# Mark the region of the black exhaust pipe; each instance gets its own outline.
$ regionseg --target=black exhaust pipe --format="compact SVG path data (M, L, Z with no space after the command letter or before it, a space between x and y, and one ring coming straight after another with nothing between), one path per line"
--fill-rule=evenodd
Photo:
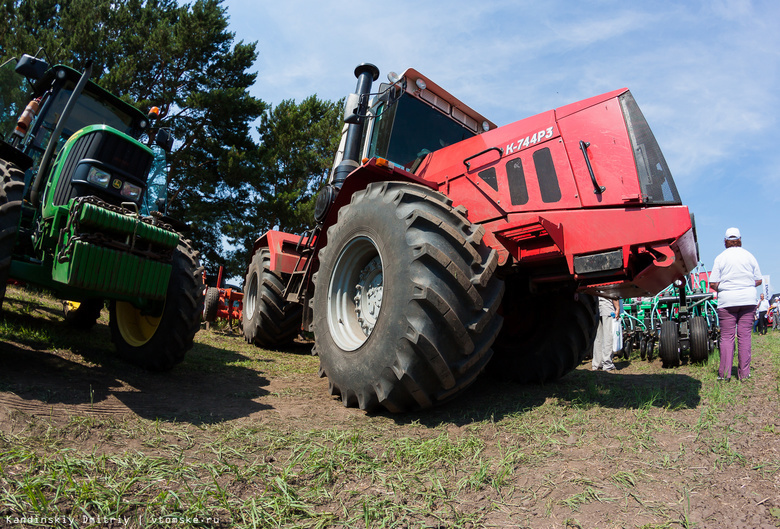
M356 93L348 97L345 112L345 121L348 125L343 158L334 171L332 185L339 190L348 175L359 166L360 158L360 143L362 138L366 115L368 108L368 97L370 93L373 81L377 80L379 76L379 69L374 65L367 62L356 67L355 72L357 79Z

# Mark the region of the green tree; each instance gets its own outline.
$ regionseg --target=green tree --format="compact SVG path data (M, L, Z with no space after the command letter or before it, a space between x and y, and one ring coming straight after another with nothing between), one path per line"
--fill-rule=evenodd
M6 0L0 3L0 13L6 22L0 33L0 50L3 60L26 53L34 54L41 48L50 64L59 63L81 68L86 60L93 60L93 80L144 110L154 105L160 108L160 124L171 128L177 141L170 160L169 209L170 214L191 224L193 243L212 270L226 258L222 226L230 224L235 202L249 198L243 183L254 176L256 145L250 135L252 123L266 108L266 104L248 93L257 76L249 71L256 58L256 43L234 43L234 34L228 31L228 16L221 0L202 0L180 5L174 0Z
M257 151L257 175L249 180L243 190L251 199L239 203L240 210L236 212L237 222L226 230L230 243L237 248L231 256L232 267L245 266L250 256L252 244L256 238L267 230L276 229L293 233L302 233L313 226L314 199L318 190L327 181L339 140L342 124L341 118L343 103L320 100L316 95L307 98L297 105L294 100L286 100L261 115L258 130L260 145Z
M197 0L186 4L171 0L0 0L0 14L7 23L0 28L0 52L3 62L24 53L40 55L51 64L63 63L80 70L88 59L93 61L93 80L144 110L156 105L160 110L160 125L170 127L177 141L171 154L168 188L169 214L190 224L192 240L213 278L219 265L227 265L226 277L243 275L253 240L272 227L299 234L313 223L313 197L329 173L341 129L340 104L309 97L299 104L286 100L273 109L248 93L257 76L251 70L257 56L256 43L234 42L234 34L228 31L228 14L221 0ZM25 103L3 78L10 68L0 70L0 82L9 92L0 91L6 127L15 120ZM259 145L252 139L251 128L259 117Z

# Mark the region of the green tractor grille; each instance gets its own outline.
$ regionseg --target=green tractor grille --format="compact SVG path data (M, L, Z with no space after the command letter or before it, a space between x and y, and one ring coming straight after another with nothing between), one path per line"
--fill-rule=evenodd
M83 228L100 229L120 235L136 235L140 241L144 241L154 246L159 246L169 249L175 248L179 240L178 234L146 223L140 222L136 217L112 211L90 203L83 203L78 213L78 223Z
M76 287L121 295L151 299L164 299L172 265L138 257L131 254L79 241L74 241L69 260L63 263L55 262L53 278L57 281Z
M172 254L179 241L179 234L162 227L150 224L147 219L126 212L92 197L83 197L72 200L67 211L68 217L66 227L61 230L53 269L53 279L70 286L107 293L119 296L161 300L165 298L172 267Z

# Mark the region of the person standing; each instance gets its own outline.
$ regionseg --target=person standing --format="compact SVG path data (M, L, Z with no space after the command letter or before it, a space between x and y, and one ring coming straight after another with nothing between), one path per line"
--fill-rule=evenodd
M726 230L724 241L725 250L716 257L710 277L710 284L718 294L717 310L721 326L720 349L720 363L718 373L718 380L730 380L734 356L735 338L738 338L738 368L737 375L740 381L750 377L751 345L751 329L756 308L756 287L762 284L762 276L757 262L754 256L742 247L741 235L738 229L733 227Z
M772 306L774 311L773 314L773 330L776 330L780 328L780 298L776 298Z
M769 302L765 299L765 295L762 293L757 307L758 315L758 334L766 335L767 331L767 313L769 309Z
M619 316L619 301L607 298L599 297L599 321L593 350L592 369L595 371L601 369L610 373L616 373L616 368L612 359L613 354L614 334L614 327Z

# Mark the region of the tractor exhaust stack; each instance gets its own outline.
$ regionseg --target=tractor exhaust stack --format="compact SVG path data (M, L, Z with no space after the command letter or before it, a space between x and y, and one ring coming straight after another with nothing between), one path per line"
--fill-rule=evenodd
M368 106L368 101L373 81L377 80L379 76L379 69L374 65L367 62L356 67L355 74L358 80L355 93L349 95L346 103L344 120L348 125L343 158L335 170L332 183L335 188L340 189L347 176L360 165L360 142L362 137Z

